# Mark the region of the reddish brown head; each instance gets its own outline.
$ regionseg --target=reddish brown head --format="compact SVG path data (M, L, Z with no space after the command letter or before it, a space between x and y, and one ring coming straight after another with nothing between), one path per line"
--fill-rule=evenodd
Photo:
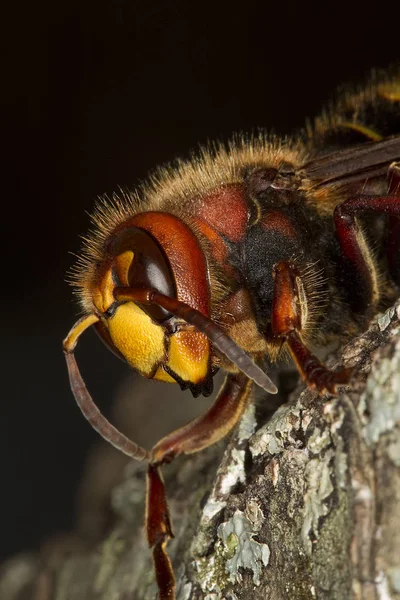
M146 305L131 301L116 300L114 293L116 288L131 287L156 290L162 294L187 304L208 317L210 312L210 295L208 269L205 256L193 232L182 220L170 214L152 211L139 214L117 227L104 244L104 258L93 271L90 279L87 283L94 309L100 320L96 327L98 332L108 346L122 356L145 377L171 382L178 382L183 387L190 387L194 393L207 393L211 388L211 367L210 344L206 336L184 321L178 319L156 304Z

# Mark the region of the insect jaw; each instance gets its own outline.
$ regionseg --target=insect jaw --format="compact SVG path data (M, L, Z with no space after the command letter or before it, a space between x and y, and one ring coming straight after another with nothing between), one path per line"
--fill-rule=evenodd
M97 332L109 348L125 360L145 377L171 383L179 383L181 387L190 388L196 394L210 390L211 386L210 382L211 350L207 337L180 319L178 325L173 315L155 303L146 301L143 286L138 286L137 290L141 290L134 299L122 299L114 295L115 285L111 283L112 287L107 296L107 305L102 299L101 306L106 310L98 311L100 322L96 327ZM169 315L166 320L159 320L151 316L155 313ZM112 283L113 278L106 273L103 278ZM131 289L127 286L121 286L120 290Z
M137 288L134 287L128 288L121 287L114 290L114 295L116 299L123 301L131 301L152 304L156 304L176 316L183 319L188 323L194 326L198 332L204 334L216 348L244 374L269 393L274 394L278 391L276 387L263 370L257 365L253 361L218 325L200 312L184 303L159 293L157 290Z
M215 373L215 370L209 370L206 376L201 382L195 383L181 379L178 374L174 373L168 366L164 364L163 369L179 386L182 391L189 389L191 392L194 398L196 398L201 395L207 397L211 395L213 391L213 377Z

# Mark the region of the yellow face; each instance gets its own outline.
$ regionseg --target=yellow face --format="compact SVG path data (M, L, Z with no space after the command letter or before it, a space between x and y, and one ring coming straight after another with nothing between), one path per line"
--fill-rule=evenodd
M138 370L147 377L153 377L155 370L160 363L166 360L166 346L163 328L153 323L150 317L145 313L133 302L128 302L118 306L113 316L107 319L106 323L112 340L114 344L132 366Z
M92 291L93 302L97 312L101 317L102 324L106 327L113 344L130 365L146 377L172 383L183 382L196 385L202 382L209 374L210 362L210 348L208 339L191 325L175 320L172 327L170 322L168 326L152 318L134 302L126 302L115 305L115 310L108 311L115 302L112 290L115 286L113 274L117 274L119 280L126 285L128 268L133 259L133 252L125 252L116 258L111 267L105 270Z

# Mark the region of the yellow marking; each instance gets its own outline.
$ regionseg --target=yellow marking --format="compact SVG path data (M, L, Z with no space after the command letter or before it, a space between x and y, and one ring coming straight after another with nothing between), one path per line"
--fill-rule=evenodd
M185 330L177 333L171 336L168 355L169 355L167 366L183 380L188 381L195 384L200 382L207 375L209 362L209 343L206 337L197 331L193 330Z
M129 282L128 278L129 270L134 258L134 252L128 250L118 255L115 262L115 266L117 275L123 286L129 286Z
M161 367L159 367L156 372L153 378L159 381L170 383L177 383L177 381L171 376Z
M97 310L101 313L106 312L108 308L112 305L115 300L113 294L113 290L115 286L112 277L112 270L111 268L106 271L99 285L92 290L92 294L93 302Z
M295 281L296 281L296 285L298 297L298 304L300 311L300 326L303 330L306 326L308 318L308 305L307 298L301 277L296 276Z
M367 265L371 278L371 282L372 290L370 304L371 307L375 307L378 305L380 298L380 291L379 284L377 267L374 258L373 254L370 249L366 241L366 238L360 225L357 219L357 226L356 233L357 243L364 259Z
M378 86L378 95L386 99L387 100L395 102L396 101L400 101L400 81L398 82L391 82L383 83Z
M166 354L165 349L164 332L162 327L153 323L150 317L140 309L137 305L132 302L128 302L117 307L115 314L106 322L113 342L117 348L134 368L138 370L146 377L150 377L159 363L164 360Z
M378 133L370 128L362 124L348 121L341 121L339 124L340 126L348 128L360 133L373 141L381 141L384 137Z
M83 317L76 322L72 328L63 342L63 347L65 351L69 353L73 352L80 336L85 330L95 323L99 321L99 318L95 314L91 314Z
M262 213L260 203L254 198L251 199L254 207L255 207L256 211L254 220L249 225L253 226L257 224L260 220L262 216Z
M209 362L209 343L206 337L199 332L193 329L189 329L173 334L170 339L168 354L168 362L165 364L184 381L190 382L195 384L201 382L206 376L208 372ZM154 379L171 383L176 381L165 370L160 367L154 376Z
M115 300L113 293L114 292L115 284L113 280L113 268L115 268L122 285L129 286L128 276L130 267L134 257L134 253L131 251L126 251L117 256L111 266L107 270L98 284L92 289L92 296L94 305L100 313L105 313Z

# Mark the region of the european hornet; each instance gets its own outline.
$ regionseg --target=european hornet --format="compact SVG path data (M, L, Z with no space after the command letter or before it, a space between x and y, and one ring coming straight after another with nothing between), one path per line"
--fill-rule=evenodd
M313 349L332 339L342 340L365 327L378 308L398 295L400 282L400 72L372 78L364 89L346 93L298 136L284 140L261 134L236 138L226 147L221 145L202 150L190 160L159 169L138 192L121 194L99 202L93 216L94 228L86 240L73 278L84 313L63 342L73 394L85 417L106 440L132 458L148 462L146 523L148 542L152 550L161 600L175 599L175 581L166 546L172 532L160 467L178 455L196 452L220 440L238 423L256 384L272 395L278 391L261 366L289 352L306 384L320 393L336 394L338 386L348 383L351 370L330 371L313 353ZM162 439L149 451L134 443L113 427L97 409L86 388L73 355L79 336L91 325L110 349L146 377L190 388L194 396L211 394L215 372L223 368L227 377L212 407L202 416Z

